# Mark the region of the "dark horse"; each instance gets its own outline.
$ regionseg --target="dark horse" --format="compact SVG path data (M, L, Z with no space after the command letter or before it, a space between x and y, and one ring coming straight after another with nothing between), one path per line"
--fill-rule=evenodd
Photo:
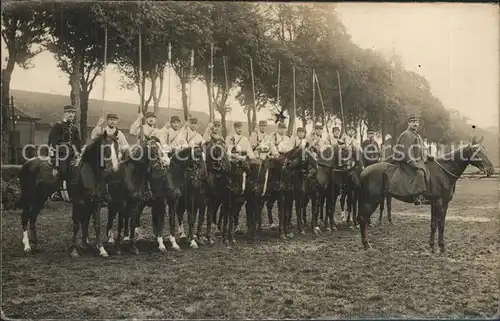
M438 242L441 253L445 252L445 245L444 236L445 222L448 206L454 194L456 182L462 174L468 165L472 165L486 172L487 176L493 174L493 167L491 162L488 158L484 149L480 144L463 146L439 158L433 160L426 163L430 173L430 182L425 196L431 203L431 230L429 244L433 254L435 251L435 240L436 228L439 232ZM371 248L368 238L368 226L370 217L385 196L388 195L388 185L397 165L392 164L388 162L381 162L367 167L361 174L361 196L359 200L359 220L362 243L365 249ZM392 195L391 196L401 201L408 203L413 203L413 196L403 197Z
M212 224L217 223L217 211L221 208L220 218L224 217L222 213L229 208L230 196L229 191L231 164L226 149L226 143L221 139L217 139L213 138L205 144L204 148L206 156L207 179L206 184L206 195L207 215L206 238L210 245L214 243L212 235ZM200 214L198 223L197 234L199 240L202 240L202 228L204 221L204 216ZM220 228L222 230L222 219Z
M359 158L363 155L358 155L355 148L351 145L338 145L336 148L340 158L335 160L336 161L333 169L332 178L333 204L333 209L335 209L338 196L341 196L341 208L343 211L345 199L347 200L347 218L346 222L348 226L357 225L357 205L359 196L360 182L360 175L363 169L364 164ZM324 228L328 228L326 223ZM335 225L330 228L335 229ZM351 213L352 215L352 222L351 219Z
M188 216L188 239L191 248L198 248L198 245L195 239L194 227L198 213L200 218L205 216L206 206L205 188L206 182L206 166L204 150L202 146L201 146L190 147L184 150L179 153L179 159L185 159L184 164L184 182L177 208L178 223L183 235L183 221L184 213L187 212ZM189 156L182 156L181 153L189 154Z
M72 211L73 229L72 256L79 256L76 247L76 238L81 224L82 227L82 242L88 246L88 228L90 217L93 216L96 233L96 243L100 256L108 256L102 245L100 217L101 201L105 177L118 169L117 149L118 145L115 135L109 136L104 133L86 146L80 159L76 160L64 167L65 175L69 180L68 191L73 207ZM60 180L52 177L52 167L46 159L39 157L28 160L19 171L19 177L21 189L21 198L17 204L22 210L23 240L25 253L31 250L27 229L28 220L30 224L31 235L35 244L37 243L36 220L47 199L60 185Z
M171 159L170 165L166 172L165 183L165 191L166 201L168 205L170 234L169 240L174 250L181 250L176 241L175 235L176 225L176 213L178 216L179 230L183 231L183 215L186 209L190 215L188 219L190 228L189 235L191 243L190 247L198 247L193 237L194 233L193 228L195 223L197 210L204 211L205 207L200 197L197 198L197 194L201 192L204 176L202 150L201 146L195 146L176 151L170 155ZM179 205L182 200L183 204Z
M119 212L118 233L116 238L117 254L121 254L120 244L121 240L121 234L125 226L125 235L128 235L129 227L129 221L136 220L131 225L139 226L137 218L145 203L152 207L152 217L154 233L157 238L159 246L159 250L163 252L166 250L164 245L162 236L163 232L162 228L165 212L165 203L163 193L163 182L159 182L160 186L156 185L155 176L158 172L162 179L165 166L163 162L164 155L158 140L154 138L152 138L130 148L124 155L117 172L112 174L108 187L111 198L108 204L108 212L107 233L110 245L115 242L112 231L114 218ZM133 237L132 248L132 252L137 254L138 252L135 242L135 233L132 233ZM142 196L151 191L151 196L146 199Z

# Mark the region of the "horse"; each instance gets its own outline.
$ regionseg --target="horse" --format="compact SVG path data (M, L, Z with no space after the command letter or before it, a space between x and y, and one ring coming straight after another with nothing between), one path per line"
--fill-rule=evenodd
M182 149L171 154L171 160L170 165L165 174L165 194L169 212L169 223L170 231L169 240L174 250L181 250L176 241L175 234L175 226L176 214L179 224L178 228L181 233L181 239L183 234L183 215L186 208L185 202L191 202L190 197L196 197L196 195L187 195L188 191L187 186L192 191L200 189L203 180L202 176L202 151L201 147L197 146ZM194 210L192 206L186 209L192 214L188 219L190 226L190 247L198 247L193 237L194 235L193 229L196 218L196 209L205 211L204 205L200 205L199 200L194 203ZM180 201L183 201L182 208L179 207Z
M118 144L115 136L104 134L99 136L86 146L80 158L73 161L67 160L68 165L60 168L64 172L64 176L70 180L67 190L72 204L73 236L71 255L75 257L79 255L76 246L76 237L82 224L82 242L88 246L88 225L91 214L94 218L94 223L96 231L96 243L100 256L108 256L102 245L100 229L100 215L101 199L104 176L116 170L118 165L117 154ZM31 252L30 240L27 229L27 225L29 220L32 240L36 246L38 242L36 224L37 218L49 196L53 194L59 187L62 179L53 177L52 170L53 168L46 157L35 157L23 164L18 175L21 189L21 197L15 206L22 209L23 243L25 252Z
M361 155L357 155L356 149L353 146L339 145L336 147L339 159L335 159L335 164L333 170L332 177L333 205L332 203L333 210L327 218L329 220L333 220L334 211L336 206L336 201L339 195L341 198L341 209L343 212L344 208L343 199L347 201L347 210L348 214L346 220L347 226L357 225L357 201L359 197L360 177L364 165L360 158ZM336 229L334 223L327 227L327 222L325 220L325 227L328 231L329 228ZM351 212L352 214L352 222L351 219Z
M81 225L82 231L82 242L88 246L88 228L90 217L93 216L96 236L96 246L101 257L107 257L108 255L102 244L100 215L102 203L102 198L106 184L112 173L118 171L119 167L119 163L117 154L118 150L118 143L116 135L108 135L106 131L93 140L85 148L78 163L74 164L70 169L70 174L71 180L68 187L68 193L70 197L72 205L72 210L73 232L71 256L78 257L77 240L78 233Z
M448 209L449 203L452 199L454 194L456 183L469 164L486 172L487 177L493 173L493 166L486 153L484 147L479 144L470 144L461 147L441 157L428 161L426 165L430 173L428 190L423 194L431 202L431 230L429 244L432 253L435 253L435 240L436 228L439 232L438 241L440 252L444 254L446 250L444 235L446 214ZM383 199L388 193L389 182L397 166L388 162L384 161L365 168L361 174L361 196L358 201L359 207L358 219L360 227L362 244L365 250L372 248L368 240L368 228L370 217ZM394 198L407 203L413 203L413 196L401 196L389 194Z
M194 227L196 222L196 217L198 212L200 217L204 217L206 209L205 184L206 186L206 164L204 158L204 151L201 145L199 146L189 147L179 153L179 159L185 158L184 169L184 188L181 193L177 208L177 214L179 226L183 229L183 220L184 214L187 210L188 218L188 240L191 248L198 248L198 245L195 239ZM190 157L180 155L183 153L190 155Z
M204 148L206 156L207 179L206 184L207 223L205 236L209 245L214 243L212 235L212 223L217 223L217 212L220 207L221 209L220 219L223 217L222 212L226 211L229 206L229 192L228 187L230 183L230 175L231 165L229 157L226 151L226 143L221 139L213 138L204 144ZM200 214L198 223L197 234L199 240L202 240L202 228L204 221L204 216ZM219 228L222 229L222 220Z
M118 230L116 241L116 247L118 255L122 253L120 248L121 232L125 226L125 233L128 237L129 225L129 221L138 216L146 204L152 206L152 214L153 228L159 245L158 249L162 252L166 251L162 236L163 232L162 227L165 214L165 203L163 195L162 181L158 187L152 176L159 172L160 176L166 165L164 163L164 154L157 138L153 137L144 141L139 145L133 146L124 154L120 164L118 172L112 174L111 180L108 185L108 189L111 197L108 203L108 218L107 227L108 243L112 244L115 243L112 230L114 219L119 212ZM137 254L139 253L135 243L136 236L134 232L132 246L132 253ZM151 190L152 197L145 200L143 197L145 188ZM130 225L138 225L138 223L133 223Z

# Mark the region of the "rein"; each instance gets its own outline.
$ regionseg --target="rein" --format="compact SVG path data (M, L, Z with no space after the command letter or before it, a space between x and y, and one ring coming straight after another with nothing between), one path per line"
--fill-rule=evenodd
M458 176L452 173L439 163L440 162L436 160L435 163L438 164L439 167L447 174L453 177L454 178L459 179L460 176Z

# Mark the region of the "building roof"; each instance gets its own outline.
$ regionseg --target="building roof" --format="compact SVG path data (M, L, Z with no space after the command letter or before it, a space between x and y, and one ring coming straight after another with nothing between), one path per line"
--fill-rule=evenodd
M14 106L14 112L16 119L16 121L37 122L39 122L41 119L39 117L35 117L25 112L16 106ZM10 116L11 110L9 107L9 118Z

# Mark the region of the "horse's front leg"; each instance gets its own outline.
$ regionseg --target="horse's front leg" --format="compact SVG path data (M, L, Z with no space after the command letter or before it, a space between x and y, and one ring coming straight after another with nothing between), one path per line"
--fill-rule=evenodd
M163 235L164 224L164 220L166 212L164 199L160 197L155 197L152 202L152 206L151 210L153 227L153 232L156 238L158 245L158 250L164 253L166 252L166 248L164 244Z
M127 212L130 213L130 232L131 252L134 254L139 254L139 251L137 247L136 230L137 225L138 227L139 221L139 215L140 207L139 200L134 198L135 199L133 199L127 203Z
M81 222L82 212L81 206L73 202L72 207L72 212L73 232L72 243L70 255L73 257L77 257L79 256L78 249L77 238L80 227Z
M113 244L115 242L113 230L113 224L117 214L118 214L118 205L113 199L108 202L108 217L106 229L106 233L108 238L108 242L109 244Z
M195 239L194 234L194 224L195 226L197 212L199 207L196 201L196 196L191 196L189 197L188 216L188 239L190 244L190 248L198 248L198 245Z
M207 212L207 205L204 200L202 200L198 201L200 202L198 218L198 222L196 235L199 243L203 245L203 239L202 230L205 219L205 216Z
M436 205L437 206L438 228L439 233L438 240L438 245L440 249L441 254L445 254L446 252L446 247L444 238L445 224L446 217L448 206L448 202L438 201Z
M392 197L390 196L386 196L387 211L388 223L391 224L392 224Z
M331 190L332 189L329 189L329 193L328 191L325 196L326 204L326 216L328 217L328 221L327 230L328 231L336 230L335 218L334 217L335 207L333 198L333 194Z
M98 198L95 203L94 208L94 216L95 218L94 225L96 237L96 246L100 257L107 257L109 256L105 249L104 248L102 243L101 226L101 198Z
M430 249L433 254L435 253L435 237L437 229L437 214L436 205L432 203L431 207L431 211L430 230L430 236L429 243Z
M276 224L274 223L272 210L277 199L277 197L275 193L271 193L269 197L266 201L266 206L268 218L268 223L270 227L271 230L276 229Z
M359 190L356 188L355 188L352 193L351 206L353 221L354 228L358 226L358 208Z
M168 205L169 209L169 233L170 231L169 240L173 249L180 252L180 248L176 241L175 234L176 233L175 218L177 210L179 199L177 198L173 198L175 199L170 200Z

